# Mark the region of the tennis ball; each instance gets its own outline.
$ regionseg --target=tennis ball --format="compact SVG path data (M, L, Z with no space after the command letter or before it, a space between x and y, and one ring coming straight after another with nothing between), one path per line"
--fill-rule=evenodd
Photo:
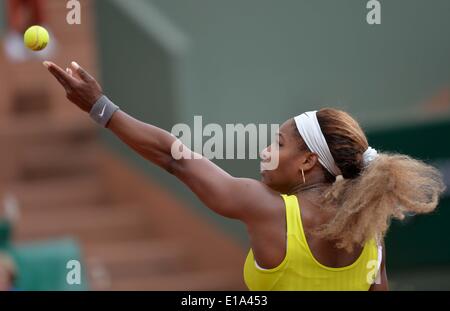
M24 35L24 40L25 46L34 51L39 51L44 49L48 44L50 39L48 31L44 28L40 26L35 25L27 29L27 30Z

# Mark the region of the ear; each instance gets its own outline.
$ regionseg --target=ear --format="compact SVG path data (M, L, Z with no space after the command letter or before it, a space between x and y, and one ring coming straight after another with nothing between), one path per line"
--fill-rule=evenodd
M305 156L303 158L301 165L301 169L305 170L303 171L308 171L312 169L318 162L318 156L316 153L308 152L307 152Z

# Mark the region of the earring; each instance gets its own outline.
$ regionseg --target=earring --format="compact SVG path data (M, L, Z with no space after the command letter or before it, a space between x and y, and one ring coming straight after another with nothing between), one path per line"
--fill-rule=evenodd
M305 177L303 169L301 170L303 179L303 183L306 183Z

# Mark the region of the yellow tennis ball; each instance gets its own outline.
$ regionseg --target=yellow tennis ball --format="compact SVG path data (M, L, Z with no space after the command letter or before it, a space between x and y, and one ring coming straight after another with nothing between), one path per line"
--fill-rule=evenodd
M24 35L24 42L26 46L30 49L34 51L39 51L44 49L48 44L50 39L48 31L44 28L40 26L35 25L27 29L27 30Z

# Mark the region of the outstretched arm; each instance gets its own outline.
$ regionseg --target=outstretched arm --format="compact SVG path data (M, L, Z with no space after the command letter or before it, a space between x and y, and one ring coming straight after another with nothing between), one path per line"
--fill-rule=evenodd
M255 180L244 178L235 178L206 158L194 153L185 146L173 135L157 127L139 121L121 111L117 111L107 126L116 136L145 158L164 169L175 176L189 187L201 200L210 209L223 216L241 220L247 223L265 218L264 209L254 202L260 202L262 197L274 197L281 202L279 196L261 183ZM174 147L183 149L183 158L175 159L172 154L172 149Z
M179 140L167 131L140 121L119 110L112 117L107 125L110 130L126 144L142 156L177 177L189 187L210 209L223 216L241 220L249 225L269 219L276 213L275 208L283 204L279 195L258 181L244 178L235 178L204 157L198 159L193 152L181 144ZM75 63L65 71L53 63L47 62L43 63L65 89L67 94L67 98L85 112L89 112L96 101L103 95L100 85L85 70ZM173 156L171 151L175 143L184 156L180 159Z

